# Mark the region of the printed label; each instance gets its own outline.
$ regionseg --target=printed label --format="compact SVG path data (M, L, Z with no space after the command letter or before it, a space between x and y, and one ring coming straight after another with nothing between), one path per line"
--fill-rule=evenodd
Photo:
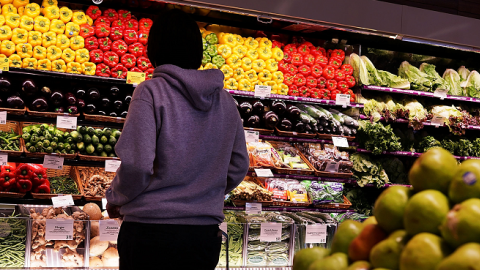
M332 139L334 146L339 147L349 147L348 140L344 137L332 137Z
M281 241L282 229L282 224L280 223L261 223L260 240L262 242L279 242Z
M473 185L477 182L475 174L471 172L466 172L465 174L464 172L463 178L463 182L468 185Z
M250 142L259 142L259 133L258 131L254 131L244 130L245 135L245 139L247 143Z
M325 224L314 224L310 225L306 225L306 228L305 243L326 243L327 233L327 225Z
M446 120L444 117L440 116L434 116L431 121L432 125L439 126L443 126Z
M6 153L0 153L0 165L3 166L7 166L8 160L8 154Z
M336 98L335 103L336 105L340 105L344 107L345 107L350 104L350 95L346 94L336 94Z
M287 263L288 263L286 259L282 257L278 258L274 258L276 259L272 260L272 264L275 265L287 265Z
M272 177L274 176L271 170L269 169L254 169L257 176L258 177Z
M270 97L271 91L271 86L259 85L255 85L255 92L254 96L260 98Z
M262 210L262 204L260 203L246 203L246 211L245 211L247 215L254 214L261 214Z
M308 202L308 199L307 194L296 194L290 193L290 200L294 202Z
M57 119L56 124L57 128L74 129L78 128L77 127L77 117L69 116L57 116Z
M128 71L126 80L127 84L135 84L137 85L144 81L145 81L146 74L142 72L134 72Z
M5 111L0 111L0 124L4 125L5 123L6 125L7 117L7 112Z
M119 160L106 160L105 163L105 171L108 172L116 172L119 167L120 167L121 163L121 161Z
M60 207L74 206L74 203L72 195L66 195L62 196L52 197L52 203L55 208Z
M248 262L252 264L259 264L263 262L264 262L264 258L262 256L256 255L258 256L253 256L248 258Z
M73 226L74 220L64 219L48 219L46 220L46 224L45 239L48 240L73 240Z
M61 170L63 169L64 159L64 157L55 156L51 155L45 155L44 158L43 167L45 168Z
M3 58L4 57L0 58L0 68L1 72L8 72L9 70L9 59L5 57Z
M120 226L116 220L112 219L108 219L104 220L99 220L99 233L100 241L117 241Z
M434 97L438 97L442 100L447 97L448 90L446 89L436 89L434 93Z
M102 198L102 209L106 210L107 200L106 198Z
M328 161L325 169L326 172L338 172L339 164L339 162L333 161Z

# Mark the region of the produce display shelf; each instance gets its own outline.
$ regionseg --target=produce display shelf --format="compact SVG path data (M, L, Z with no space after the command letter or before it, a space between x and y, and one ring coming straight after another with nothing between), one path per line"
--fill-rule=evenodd
M333 144L333 141L329 140L317 139L310 139L306 138L290 137L273 136L265 135L259 135L260 140L261 139L268 140L273 140L291 142L303 142L316 143L320 143ZM350 146L354 146L359 145L355 142L348 142Z
M413 186L412 185L402 184L386 184L380 188L386 188L396 186L401 186L409 188ZM376 185L372 184L366 184L365 187L376 187Z
M292 179L303 180L320 181L333 182L346 183L350 184L352 183L356 183L356 180L352 178L336 178L322 177L314 176L302 175L282 174L273 174L274 179L275 178L281 178ZM250 176L256 176L256 172L248 172L247 175Z
M75 159L64 159L64 165L67 166L72 166L93 167L105 167L105 161L101 161L79 160L78 157ZM44 158L32 157L26 157L24 153L20 156L8 156L8 162L24 163L28 163L43 164L44 160ZM114 159L112 158L112 160L116 160Z
M437 125L435 124L430 121L428 121L421 123L425 126L445 127L446 127L444 124L443 126ZM480 126L470 125L468 125L466 129L469 130L480 130ZM397 119L393 122L398 123L408 123L409 121L405 119ZM360 119L363 120L370 120L370 118L364 115L360 115ZM381 116L380 121L385 121L385 118ZM388 121L387 123L389 123Z
M297 207L293 208L285 207L262 207L263 212L264 211L279 211L294 212L311 211L329 213L338 213L355 212L355 210L349 209L339 209L323 208L305 207L301 208ZM242 206L240 207L232 206L226 206L225 205L224 210L237 210L244 211L246 207Z
M338 106L343 106L341 105L336 105L336 101L332 100L328 100L311 98L300 97L281 95L271 94L270 97L266 97L265 99L276 100L282 100L296 102L308 103L321 105ZM255 93L253 92L242 91L225 89L226 91L235 96L250 97L255 97ZM363 108L363 104L361 103L351 103L346 107L350 107Z
M1 198L0 196L0 204L16 204L37 205L52 205L52 200L50 199L35 199L30 196L32 196L31 194L27 194L24 198ZM100 201L88 201L84 199L86 198L83 198L79 200L74 200L75 207L76 206L82 206L88 203L93 203L97 204L102 210L102 202Z
M56 124L57 118L44 117L25 115L14 115L8 114L6 119L10 121L27 122L48 123ZM77 118L77 125L80 126L97 126L113 128L123 128L124 124L122 123L105 122L99 121L93 121L85 120L83 116L81 116Z
M386 155L403 156L418 157L422 155L423 153L410 152L406 151L397 151L391 152L383 151L382 154ZM480 159L480 157L464 156L453 156L458 160L478 159ZM370 151L365 149L357 148L357 152L362 153L373 153Z

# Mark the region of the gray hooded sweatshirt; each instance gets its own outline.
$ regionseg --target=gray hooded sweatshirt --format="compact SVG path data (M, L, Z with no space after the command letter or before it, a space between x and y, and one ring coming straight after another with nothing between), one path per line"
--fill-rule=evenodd
M163 65L156 68L152 79L142 83L135 89L123 131L115 149L122 162L112 183L106 194L107 201L112 204L121 206L120 211L125 221L164 224L209 225L219 224L224 220L223 209L224 195L234 189L244 178L248 170L249 161L241 119L233 99L229 93L223 90L223 73L218 70L186 70L173 65Z

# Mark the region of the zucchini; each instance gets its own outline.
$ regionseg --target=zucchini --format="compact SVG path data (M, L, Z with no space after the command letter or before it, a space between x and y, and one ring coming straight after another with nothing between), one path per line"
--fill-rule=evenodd
M308 114L304 112L302 112L303 115L308 118L309 122L305 124L310 124L314 126L316 126L318 123L318 121L314 118Z
M314 107L319 110L325 114L328 120L331 120L333 117L331 113L327 110L326 110L323 108L317 105L317 106Z
M304 112L301 112L300 117L300 121L306 124L309 124L310 122L311 116Z
M333 118L339 122L343 125L344 124L344 120L340 115L336 114L334 114L332 113Z
M326 118L326 115L319 110L314 107L309 105L304 105L302 104L298 106L301 110L305 111L305 112L315 119L319 119Z

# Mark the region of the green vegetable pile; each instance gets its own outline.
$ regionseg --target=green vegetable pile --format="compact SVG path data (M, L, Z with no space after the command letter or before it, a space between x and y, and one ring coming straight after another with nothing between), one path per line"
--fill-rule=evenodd
M22 268L24 265L25 259L26 229L27 221L24 219L17 218L13 215L9 218L0 218L0 267L9 267Z
M360 120L359 123L360 127L357 134L357 138L361 148L372 151L373 154L378 155L385 151L398 151L402 149L401 143L399 138L394 134L393 130L390 125L385 126L381 123L372 123L369 121L364 121Z
M420 152L425 152L435 147L441 147L441 143L433 137L431 136L425 136L419 143L418 148Z
M353 166L354 178L357 179L357 183L360 187L364 187L367 184L374 184L378 188L382 187L387 183L389 183L389 178L387 174L383 168L382 164L378 161L373 160L370 156L358 153L355 153L350 156L350 160L353 162Z
M31 125L23 128L22 131L23 132L22 137L25 142L26 150L33 153L36 152L54 153L63 154L75 154L75 151L77 148L75 140L72 137L69 132L64 132L60 130L56 129L55 125L43 124L38 124L36 125Z
M67 176L58 176L56 177L50 177L49 179L51 191L52 194L72 194L76 195L80 194L76 183L71 177Z
M225 217L224 222L228 223L227 228L229 239L229 266L241 266L242 264L243 233L244 231L243 226L237 218L234 212L230 211L225 211ZM219 259L218 266L226 266L226 244L222 242L222 246Z
M20 151L20 142L19 140L20 136L19 135L15 133L13 129L9 130L11 131L0 131L0 150Z
M115 153L114 148L121 134L119 130L107 128L101 129L92 127L78 126L76 131L72 131L71 135L77 142L77 148L80 154L84 155L88 155L106 157L116 157Z

